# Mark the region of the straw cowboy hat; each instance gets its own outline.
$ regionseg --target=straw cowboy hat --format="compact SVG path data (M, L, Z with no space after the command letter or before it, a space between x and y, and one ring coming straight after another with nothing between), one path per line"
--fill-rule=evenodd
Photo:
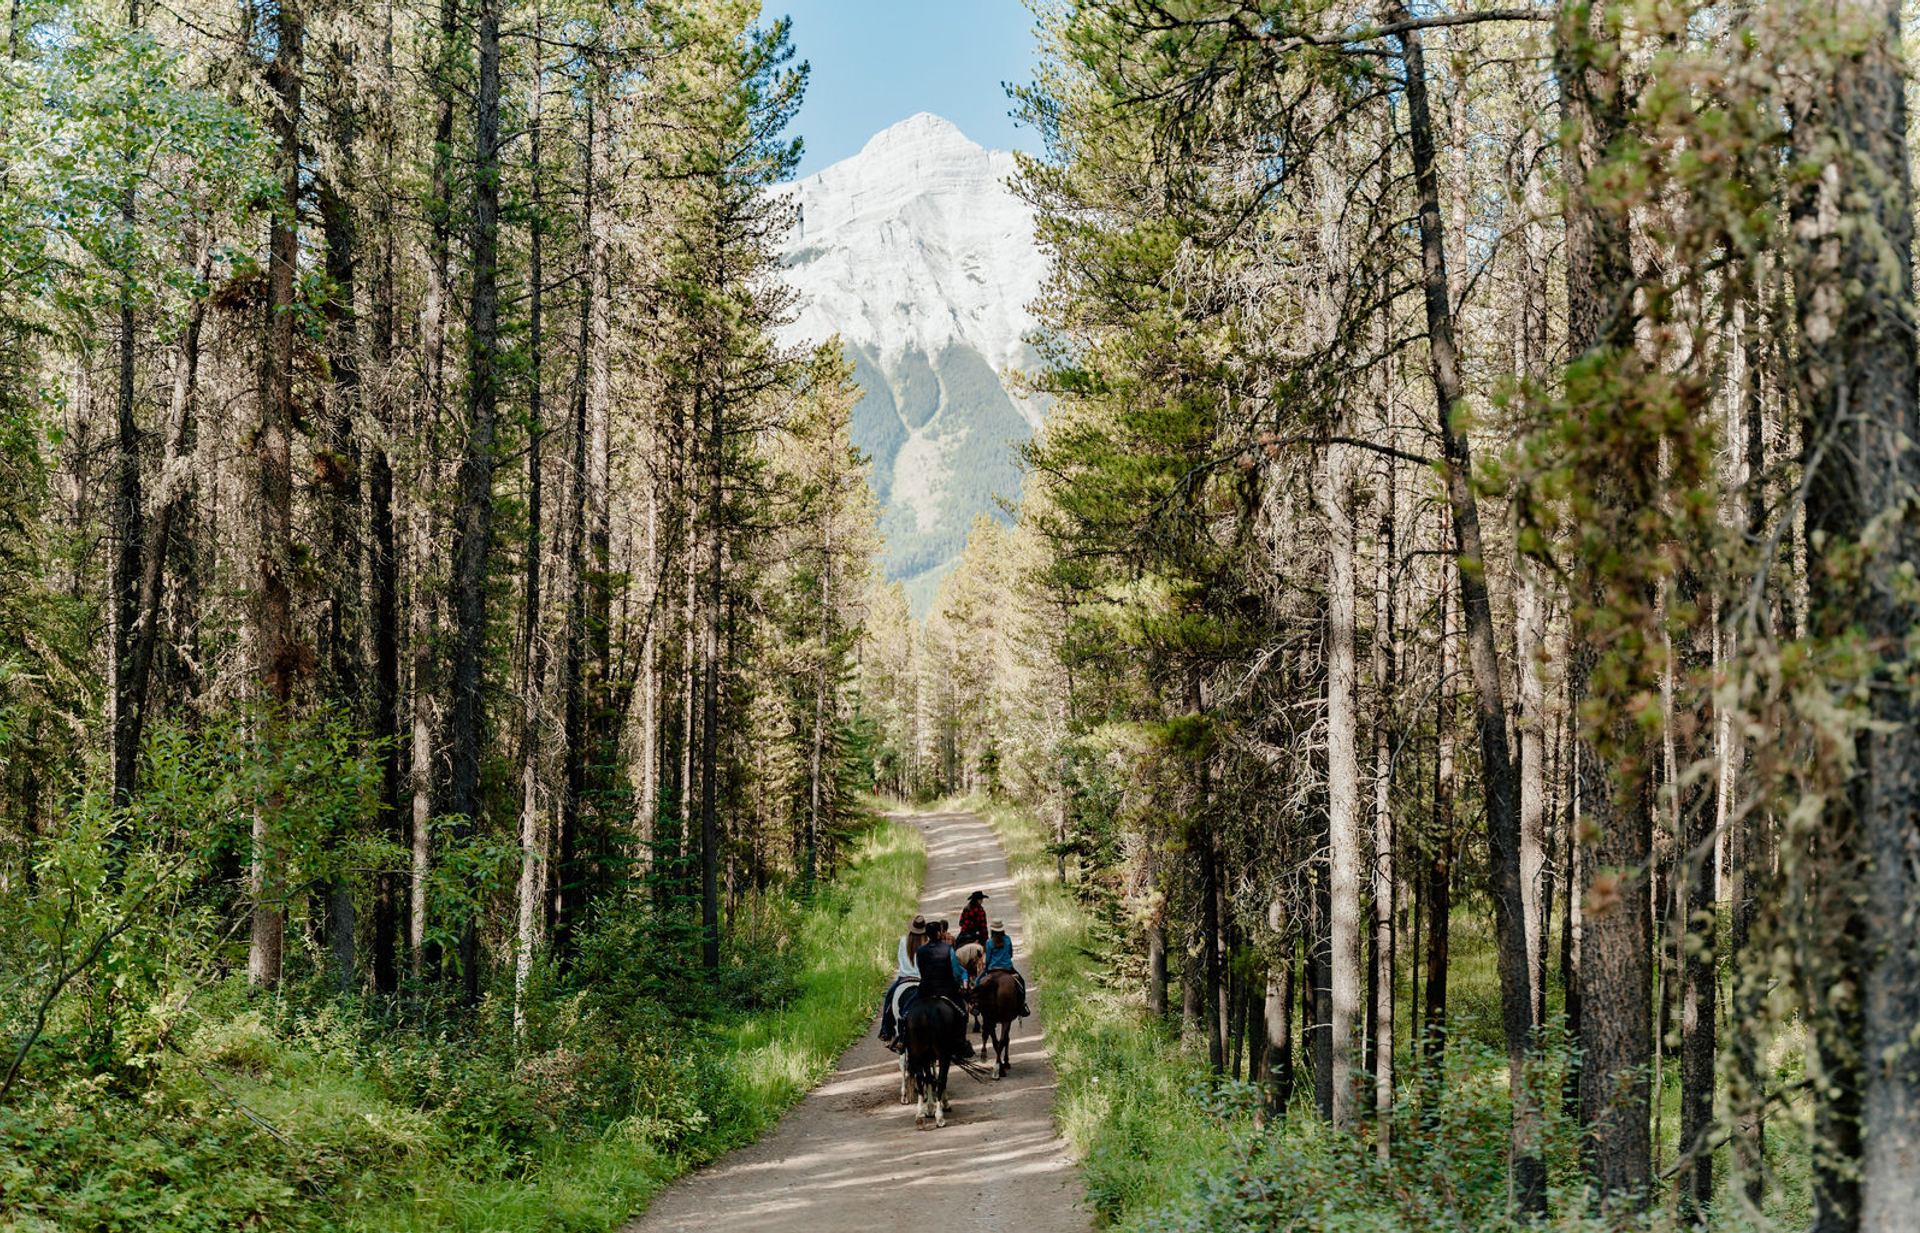
M910 924L910 932L916 934L924 934L927 929L927 922L924 915L916 915L912 920Z
M1006 932L1005 923L1003 919L994 919L990 924L990 931L996 933L1002 933Z

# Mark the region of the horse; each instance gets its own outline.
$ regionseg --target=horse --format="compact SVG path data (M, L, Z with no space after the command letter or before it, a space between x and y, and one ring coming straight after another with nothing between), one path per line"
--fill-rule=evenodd
M903 1050L900 1062L900 1103L904 1105L910 1101L909 1085L910 1081L904 1049L904 1018L917 999L920 982L919 977L909 977L899 980L891 993L893 1017L896 1033L902 1044Z
M1012 1023L1020 1016L1023 999L1019 978L1015 973L1004 969L996 969L985 974L976 984L976 1004L980 1017L983 1050L991 1043L995 1058L995 1078L1003 1078L1010 1068L1009 1053Z
M949 1104L946 1091L950 1068L958 1056L954 1043L962 1038L966 1023L965 1013L955 1002L944 996L917 997L901 1021L900 1030L906 1048L902 1058L903 1090L906 1077L911 1077L918 1100L916 1126L924 1127L930 1107L936 1129L944 1127Z

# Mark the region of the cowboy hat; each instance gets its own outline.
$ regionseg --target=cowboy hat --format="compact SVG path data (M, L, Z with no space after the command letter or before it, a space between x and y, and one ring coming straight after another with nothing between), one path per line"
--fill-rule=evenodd
M915 933L922 934L926 932L927 924L926 918L922 915L916 915L912 920L910 926L910 932Z
M1002 933L1006 932L1005 923L1003 919L994 919L990 925L991 932L998 933Z
M989 897L986 892L975 890L969 897L969 902L971 902Z

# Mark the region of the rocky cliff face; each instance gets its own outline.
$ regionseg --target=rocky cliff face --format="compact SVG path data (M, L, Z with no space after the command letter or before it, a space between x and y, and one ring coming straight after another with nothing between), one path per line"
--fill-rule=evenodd
M872 460L872 483L881 502L887 576L905 582L916 613L924 612L977 515L1004 516L998 501L1017 499L1020 479L1013 449L1030 435L1044 408L1010 391L1004 374L1031 365L1029 304L1038 293L1045 266L1033 240L1031 210L1006 187L1013 156L981 148L946 120L923 112L874 136L858 154L790 186L798 216L786 251L787 277L798 293L797 318L786 332L789 343L842 337L865 395L853 414L853 440Z

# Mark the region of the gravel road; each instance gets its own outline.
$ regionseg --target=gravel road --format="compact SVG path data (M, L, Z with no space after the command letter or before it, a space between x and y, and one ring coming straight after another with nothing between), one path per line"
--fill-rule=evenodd
M896 1059L880 1045L871 1030L842 1056L836 1071L791 1111L774 1132L669 1187L625 1233L673 1233L722 1230L756 1233L877 1233L899 1225L911 1230L963 1230L968 1233L1086 1233L1091 1227L1076 1169L1050 1118L1055 1082L1041 1026L1046 993L1035 981L1029 999L1035 1015L1016 1024L1006 1079L978 1082L956 1069L948 1085L953 1109L944 1128L916 1130L914 1106L899 1104ZM970 890L986 890L990 917L1005 917L1024 971L1025 939L1004 854L990 828L970 813L903 817L925 831L929 860L921 910L956 921Z

